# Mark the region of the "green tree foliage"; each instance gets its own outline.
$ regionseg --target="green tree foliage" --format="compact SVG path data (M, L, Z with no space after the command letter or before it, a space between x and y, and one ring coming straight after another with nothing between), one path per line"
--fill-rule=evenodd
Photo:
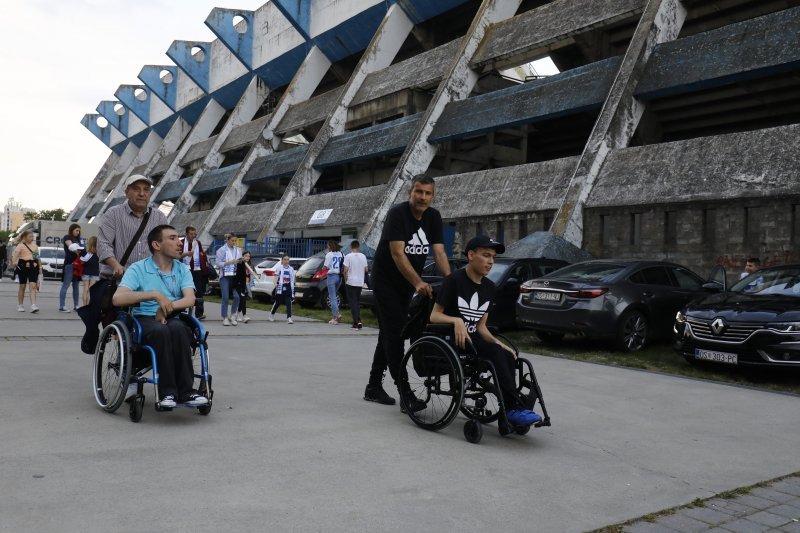
M57 209L36 211L25 213L24 218L25 221L40 220L66 221L68 214L62 207Z

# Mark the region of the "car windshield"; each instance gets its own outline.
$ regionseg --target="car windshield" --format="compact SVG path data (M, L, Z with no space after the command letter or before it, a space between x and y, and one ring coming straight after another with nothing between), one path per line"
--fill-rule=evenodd
M627 267L623 264L601 263L585 263L565 267L543 277L550 279L591 282L596 282L603 281L617 274Z
M265 269L269 269L275 266L279 263L280 263L280 260L271 259L267 259L259 263L256 267L256 268Z
M730 289L731 292L739 293L757 296L786 296L800 298L800 267L788 267L782 268L767 269L755 272L742 279L733 285Z
M43 259L65 259L65 254L63 249L49 248L40 248L40 257Z
M504 273L509 269L510 263L499 263L495 262L487 277L496 284L499 283Z
M307 274L312 275L321 267L324 262L324 258L320 257L309 258L298 270L298 274Z

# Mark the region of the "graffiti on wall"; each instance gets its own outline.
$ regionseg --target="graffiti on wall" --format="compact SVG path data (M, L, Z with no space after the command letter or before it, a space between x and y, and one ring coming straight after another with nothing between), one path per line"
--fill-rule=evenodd
M762 268L777 265L792 263L800 263L800 254L789 250L774 252L771 254L766 254L759 257ZM741 268L743 269L749 256L742 254L735 254L731 255L722 255L717 257L716 264L725 267L726 269Z

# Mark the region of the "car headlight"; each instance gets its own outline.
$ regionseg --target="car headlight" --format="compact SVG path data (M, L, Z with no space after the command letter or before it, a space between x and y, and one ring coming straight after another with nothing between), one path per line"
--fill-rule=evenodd
M800 322L785 322L781 323L775 323L767 324L767 328L787 333L796 332L800 332Z
M684 324L686 320L685 316L682 311L678 311L676 314L675 321L678 324Z

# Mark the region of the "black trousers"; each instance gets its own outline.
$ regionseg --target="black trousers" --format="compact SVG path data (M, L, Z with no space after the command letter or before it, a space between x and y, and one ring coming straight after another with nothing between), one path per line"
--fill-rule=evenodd
M491 343L485 341L477 335L471 335L470 338L480 359L490 361L494 366L496 373L497 382L503 395L503 399L506 409L516 409L521 407L520 397L516 387L515 371L516 367L515 359L512 354L497 344Z
M191 272L195 288L195 304L194 309L196 318L204 315L204 299L207 283L207 277L205 273L201 271L196 271L192 270Z
M292 314L292 296L290 290L285 290L280 294L275 293L274 298L274 302L270 313L274 315L282 303L285 304L287 312L287 318L291 318Z
M404 342L401 333L407 319L408 308L413 292L412 288L405 282L399 287L378 281L377 275L373 279L373 288L379 328L378 342L375 349L369 380L369 386L376 386L381 383L384 371L388 368L390 373L396 384L399 374L400 366L404 351Z
M353 286L345 284L347 300L351 313L353 323L361 323L360 310L360 295L362 291L362 286Z
M142 342L154 348L158 370L158 391L162 398L167 395L174 395L178 401L184 401L192 391L193 383L193 371L191 359L191 332L188 326L176 317L169 319L165 325L153 317L136 316L142 327Z

